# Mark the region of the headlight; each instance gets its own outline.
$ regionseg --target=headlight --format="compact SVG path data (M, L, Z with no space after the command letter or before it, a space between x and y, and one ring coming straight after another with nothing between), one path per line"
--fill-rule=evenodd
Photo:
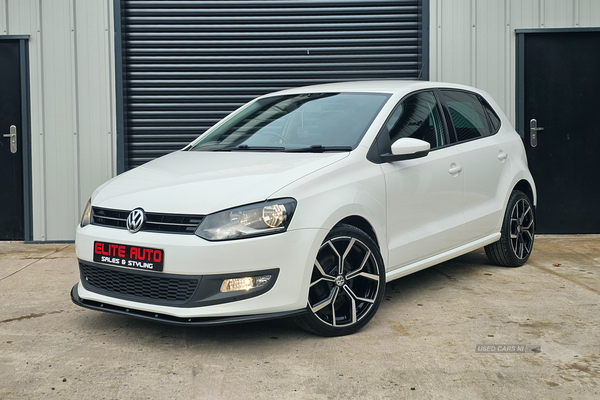
M212 241L227 240L272 234L286 231L296 207L296 200L288 198L253 204L232 209L208 215L199 226L195 232L199 237Z
M89 225L91 222L91 198L87 203L84 209L80 224L82 228L83 227Z

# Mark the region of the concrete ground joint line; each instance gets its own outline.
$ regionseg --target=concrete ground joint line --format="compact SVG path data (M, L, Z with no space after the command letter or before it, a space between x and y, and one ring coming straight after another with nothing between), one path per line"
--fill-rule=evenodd
M55 250L55 251L44 256L39 258L32 262L24 266L18 270L5 277L1 278L0 277L0 282L22 271L32 265L40 261L41 260L45 259L50 256L67 248L70 244Z
M440 271L436 268L431 268L435 271L451 280L456 281L458 280L456 278L441 271Z
M22 316L8 319L0 321L0 324L9 322L27 320L25 319L39 318L48 315L55 314L59 314L63 312L65 310L57 310L59 311L54 311L43 313L31 313L27 315Z
M585 254L573 249L569 250L589 260L593 263L596 263L597 261L591 257Z
M600 291L587 285L569 277L570 276L564 275L562 274L552 270L547 267L536 265L534 265L536 264L531 262L527 264L533 267L546 272L550 274L558 277L575 284L596 294L600 296Z
M540 238L553 239L566 239L568 240L587 239L590 237L595 238L600 238L600 235L594 234L586 235L586 237L580 236L573 237L573 235L541 235ZM597 262L595 259L586 254L576 250L577 249L570 248L569 251L573 252L589 260L593 263ZM538 238L537 234L534 238ZM534 250L535 248L535 242L534 244Z

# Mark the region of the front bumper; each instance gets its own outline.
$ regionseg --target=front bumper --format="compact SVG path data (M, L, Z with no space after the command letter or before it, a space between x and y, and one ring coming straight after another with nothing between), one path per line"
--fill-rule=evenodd
M164 268L162 272L152 271L146 273L157 276L200 276L207 279L232 275L254 274L259 271L277 270L276 280L270 289L253 297L241 297L234 299L211 299L193 304L171 304L112 294L79 282L72 290L72 298L75 303L86 308L113 312L166 322L197 325L211 325L281 317L301 313L306 308L310 277L317 252L327 232L319 229L302 229L269 236L222 242L209 242L193 235L180 235L140 232L132 234L125 230L88 225L77 230L76 251L81 264L104 266L93 262L94 241L99 241L164 249ZM139 274L140 270L124 267L105 267L110 269Z
M115 298L151 304L180 307L199 307L242 300L262 295L270 290L277 281L279 270L252 271L252 276L260 276L267 275L271 278L267 283L260 287L244 290L225 292L220 291L223 280L247 276L247 272L232 274L206 275L189 275L159 273L152 271L138 270L87 262L79 260L81 286L89 291Z
M180 318L169 315L138 310L123 307L80 298L78 294L78 283L71 289L71 299L75 304L85 308L101 311L130 316L147 320L175 325L190 326L212 326L261 321L266 320L288 317L302 314L306 312L306 309L275 313L249 315L226 317L202 317Z

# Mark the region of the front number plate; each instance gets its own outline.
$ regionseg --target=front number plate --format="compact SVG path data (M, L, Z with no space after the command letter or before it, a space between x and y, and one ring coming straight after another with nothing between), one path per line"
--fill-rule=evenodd
M94 244L94 261L100 263L109 265L127 267L155 271L163 271L164 257L164 250L151 248L109 243L96 241Z

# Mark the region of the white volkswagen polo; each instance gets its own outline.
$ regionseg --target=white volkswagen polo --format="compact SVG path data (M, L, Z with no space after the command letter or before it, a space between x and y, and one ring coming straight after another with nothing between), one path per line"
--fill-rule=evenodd
M522 140L495 102L483 91L460 85L418 81L376 81L330 84L293 89L262 96L235 111L182 150L177 151L122 174L102 185L94 192L77 229L76 244L81 280L70 293L74 302L83 307L180 325L203 326L293 316L302 327L321 336L353 334L374 316L382 300L385 283L484 246L491 263L512 267L523 265L531 254L534 238L535 185L528 169Z

